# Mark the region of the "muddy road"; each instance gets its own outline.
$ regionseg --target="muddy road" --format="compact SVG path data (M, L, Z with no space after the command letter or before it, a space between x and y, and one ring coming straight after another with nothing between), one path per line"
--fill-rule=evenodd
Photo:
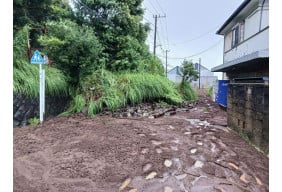
M226 126L226 112L221 109L208 98L201 98L200 102L192 108L178 108L175 114L156 118L143 117L133 118L116 118L109 116L97 116L92 118L79 114L63 117L58 117L47 120L42 125L22 127L14 129L14 135L13 139L14 145L14 192L21 192L113 192L117 191L128 192L233 192L269 192L269 159L235 134Z

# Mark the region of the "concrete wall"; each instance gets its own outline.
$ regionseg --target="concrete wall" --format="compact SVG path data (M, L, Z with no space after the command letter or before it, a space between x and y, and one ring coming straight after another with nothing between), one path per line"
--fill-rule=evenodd
M29 119L35 117L39 119L39 100L38 98L34 99L32 99L24 95L18 94L14 94L13 97L13 125L14 129L16 127L23 126L27 125ZM67 105L70 100L69 98L56 96L57 97L51 96L46 96L45 101L45 117L44 119L51 117L56 116L66 110Z
M230 82L228 90L228 100L227 111L228 117L227 119L229 127L248 138L251 142L262 150L268 153L269 147L269 89L268 85L264 85L263 83L253 84L242 83L242 84L237 83L231 84Z

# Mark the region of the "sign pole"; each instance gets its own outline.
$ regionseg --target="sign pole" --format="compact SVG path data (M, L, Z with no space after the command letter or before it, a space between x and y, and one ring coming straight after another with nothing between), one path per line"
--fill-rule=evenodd
M39 88L40 92L39 90L40 94L39 92L40 103L39 105L40 111L39 109L40 113L40 123L44 122L43 121L43 98L42 100L43 96L43 82L42 84L43 80L43 75L42 68L42 64L39 64L39 71L40 83L39 81L40 87L39 86L40 90Z
M43 59L39 52L40 51L36 50L33 55L30 61L33 64L39 64L39 117L41 125L44 119L44 116L43 116L45 112L45 70L41 68L43 64L47 64L48 62L48 57L46 56L45 55Z

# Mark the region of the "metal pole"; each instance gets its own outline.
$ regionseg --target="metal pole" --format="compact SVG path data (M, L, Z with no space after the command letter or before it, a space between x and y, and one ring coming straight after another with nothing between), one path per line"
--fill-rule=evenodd
M155 57L156 54L156 40L157 26L157 15L154 15L155 20L155 24L154 35L154 44L153 53Z
M201 58L199 58L199 90L201 87Z
M39 80L40 78L39 85L40 83L39 92L40 92L39 95L39 101L40 99L39 104L40 120L40 123L44 122L43 121L43 98L42 100L43 96L43 75L42 68L42 64L43 63L39 64Z
M168 66L167 61L167 54L168 50L166 50L166 78L167 76L167 64Z

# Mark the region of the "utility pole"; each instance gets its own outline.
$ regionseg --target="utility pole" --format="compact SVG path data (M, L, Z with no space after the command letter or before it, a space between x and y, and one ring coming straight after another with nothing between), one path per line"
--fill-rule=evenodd
M153 18L155 19L155 23L154 38L154 49L153 47L154 53L153 51L155 57L156 54L156 41L157 27L157 20L158 18L162 18L166 17L166 15L162 16L158 15L154 15Z
M199 90L201 88L200 84L201 86L201 58L199 58L199 68L198 66L199 70L198 68L199 74Z
M168 67L167 58L167 52L169 52L169 50L166 50L166 78L167 76L167 65Z

